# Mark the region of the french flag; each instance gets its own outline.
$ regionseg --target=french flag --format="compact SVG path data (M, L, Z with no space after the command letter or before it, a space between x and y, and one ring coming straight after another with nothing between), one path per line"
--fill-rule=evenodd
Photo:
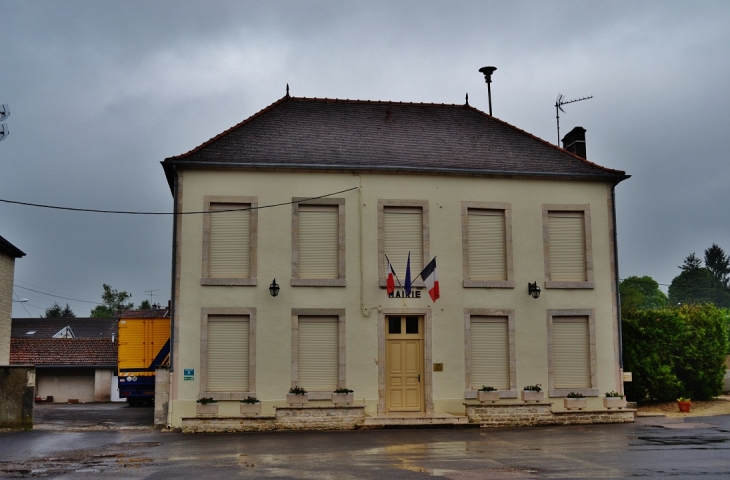
M394 292L395 284L395 273L392 266L386 256L386 286L388 296Z
M436 260L435 256L423 270L420 274L421 277L424 281L429 294L434 303L440 296L439 283L437 275Z

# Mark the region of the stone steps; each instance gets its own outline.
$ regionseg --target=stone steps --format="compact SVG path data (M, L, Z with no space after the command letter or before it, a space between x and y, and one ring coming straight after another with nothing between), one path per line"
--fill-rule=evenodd
M402 427L417 426L434 426L465 425L469 424L467 416L458 416L445 413L418 413L414 414L402 413L391 413L391 414L367 416L362 424L362 428L372 428L393 427L404 426Z

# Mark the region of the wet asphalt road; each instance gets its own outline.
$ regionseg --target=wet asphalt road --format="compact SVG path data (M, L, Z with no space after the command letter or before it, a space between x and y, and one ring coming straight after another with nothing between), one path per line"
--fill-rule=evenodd
M94 427L101 429L152 427L154 422L154 410L152 406L140 407L130 407L124 402L114 403L63 404L56 403L52 404L44 403L34 404L34 428L43 430L64 429L76 429Z
M41 476L56 478L142 478L157 479L180 478L240 478L413 479L437 476L452 479L627 478L730 478L730 416L685 419L639 418L636 424L494 429L394 430L339 432L277 432L238 434L207 434L189 435L133 430L71 432L67 431L28 431L0 433L0 476L27 478Z

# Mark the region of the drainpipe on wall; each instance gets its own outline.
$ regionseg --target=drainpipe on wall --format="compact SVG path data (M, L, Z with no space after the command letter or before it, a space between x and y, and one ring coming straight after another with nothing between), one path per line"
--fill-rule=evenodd
M617 227L616 214L615 189L616 183L614 183L611 188L612 208L614 243L615 273L617 314L618 322L619 358L619 364L620 370L623 375L623 357L622 334L622 326L621 301L619 288L620 282L619 268L618 249ZM621 379L621 393L623 393L623 379Z

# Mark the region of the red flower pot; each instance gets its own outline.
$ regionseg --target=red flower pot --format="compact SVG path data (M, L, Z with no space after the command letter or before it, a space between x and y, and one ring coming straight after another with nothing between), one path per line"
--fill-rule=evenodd
M691 401L678 401L679 412L688 413L690 412L691 405Z

